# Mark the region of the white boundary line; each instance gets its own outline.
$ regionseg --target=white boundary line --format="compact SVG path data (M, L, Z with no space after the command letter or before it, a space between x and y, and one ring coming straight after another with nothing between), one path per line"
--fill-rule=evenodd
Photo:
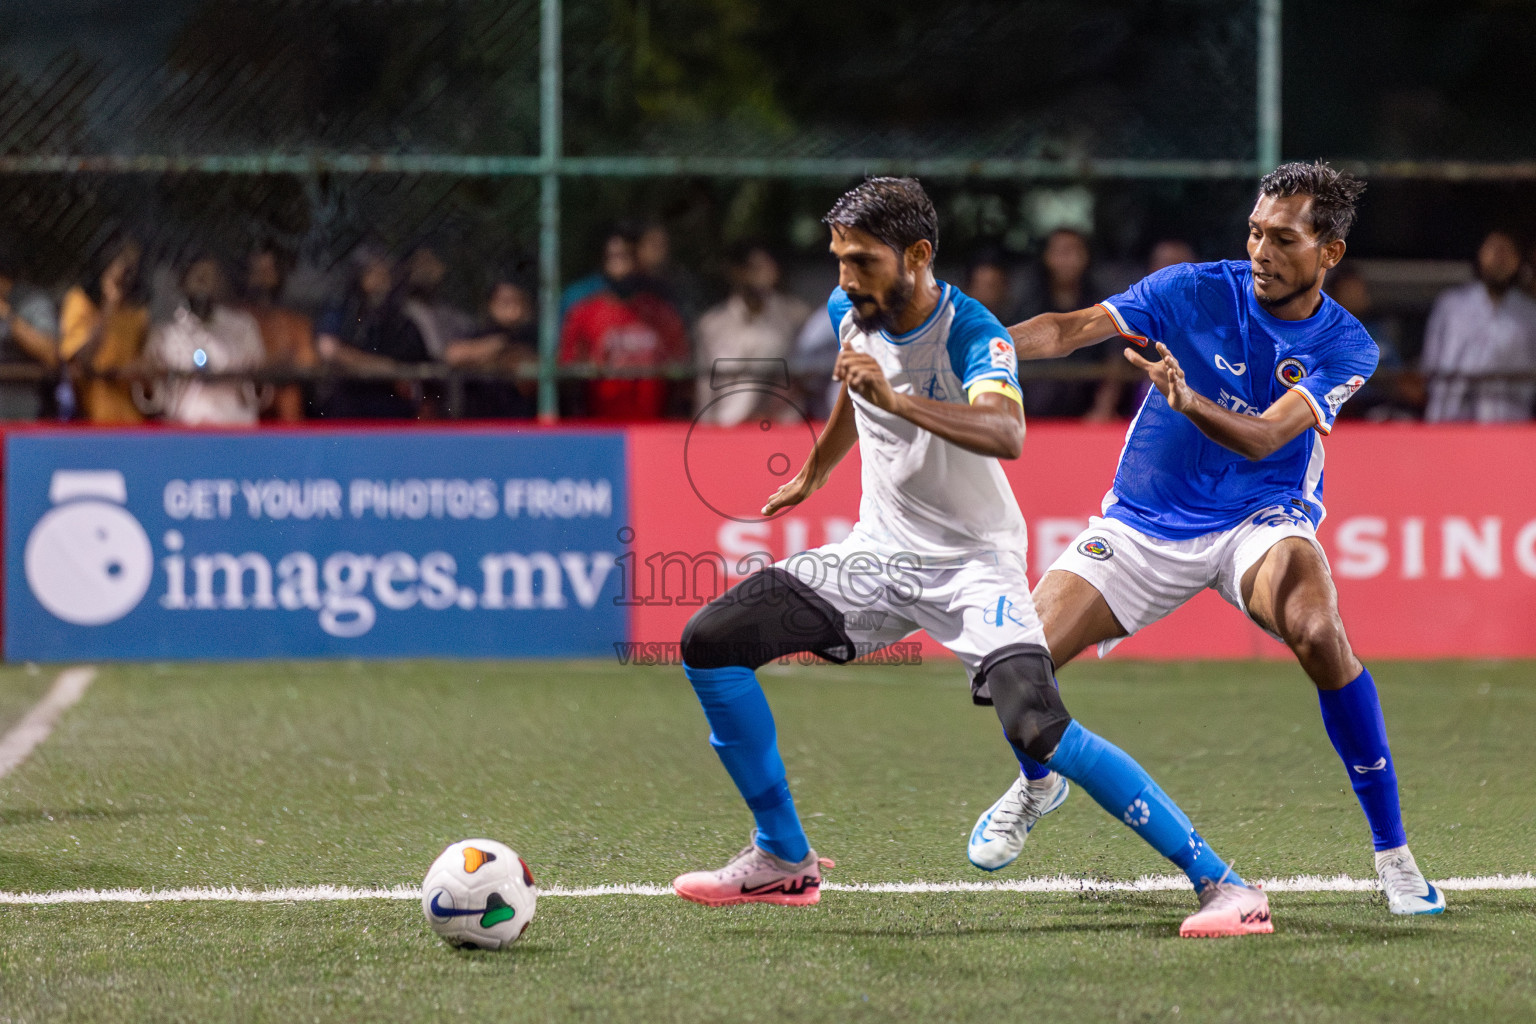
M46 740L62 715L82 697L97 675L97 669L92 666L66 668L60 673L46 695L21 719L0 738L0 780L28 759L37 746Z
M238 888L202 887L171 889L83 889L36 893L0 892L0 905L48 905L114 903L190 902L286 903L373 900L420 900L420 887L405 885L377 888L322 885L258 890ZM1183 876L1145 876L1134 881L1104 881L1063 876L975 882L825 883L823 891L880 894L948 894L996 892L1041 893L1180 891L1190 886ZM1310 893L1375 891L1381 887L1376 879L1355 879L1341 875L1332 877L1302 876L1261 881L1266 891ZM1536 874L1523 874L1449 878L1433 883L1446 891L1536 890ZM672 894L671 887L644 884L625 884L582 888L552 887L539 890L540 897L663 896Z

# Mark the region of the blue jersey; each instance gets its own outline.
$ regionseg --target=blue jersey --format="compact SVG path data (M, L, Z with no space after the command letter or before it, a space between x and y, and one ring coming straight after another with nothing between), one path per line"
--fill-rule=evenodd
M1254 296L1250 264L1246 260L1172 266L1151 275L1102 304L1123 336L1141 347L1162 341L1179 361L1192 390L1234 412L1258 417L1289 390L1306 400L1317 422L1311 429L1263 460L1251 461L1206 437L1189 419L1171 409L1159 391L1151 389L1129 429L1111 491L1104 498L1104 515L1159 538L1179 540L1233 528L1246 518L1276 506L1317 526L1323 517L1323 436L1330 432L1340 407L1375 372L1378 348L1360 322L1325 294L1316 314L1302 321L1280 320L1265 311Z

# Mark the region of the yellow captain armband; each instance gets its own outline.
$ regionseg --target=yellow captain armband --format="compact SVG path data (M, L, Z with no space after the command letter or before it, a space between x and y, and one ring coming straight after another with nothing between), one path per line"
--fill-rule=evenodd
M989 379L976 382L967 391L968 402L974 403L980 395L988 393L998 393L1016 402L1022 407L1022 398L1018 390L1010 384L1003 381Z

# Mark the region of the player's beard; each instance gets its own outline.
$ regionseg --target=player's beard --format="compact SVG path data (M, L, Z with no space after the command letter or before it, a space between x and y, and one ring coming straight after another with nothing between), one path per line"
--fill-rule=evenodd
M1313 282L1297 288L1277 298L1269 298L1262 295L1255 288L1254 295L1260 306L1269 311L1283 307L1316 285L1321 276L1320 270L1318 276Z
M899 276L887 290L884 296L876 299L877 310L868 317L861 316L856 305L853 311L854 324L864 333L874 333L880 331L890 332L910 304L915 290L913 282Z

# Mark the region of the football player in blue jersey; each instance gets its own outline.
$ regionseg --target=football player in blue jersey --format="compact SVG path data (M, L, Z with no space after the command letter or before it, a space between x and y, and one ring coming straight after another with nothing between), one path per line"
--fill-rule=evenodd
M1051 359L1115 337L1131 342L1124 353L1154 384L1134 419L1102 511L1042 578L1032 593L1057 667L1097 644L1101 656L1122 639L1164 617L1205 588L1214 590L1291 649L1318 691L1322 718L1371 828L1377 872L1393 914L1435 914L1444 909L1444 894L1426 881L1408 847L1400 812L1397 780L1374 681L1355 655L1347 638L1327 560L1314 532L1323 515L1323 443L1340 409L1376 369L1377 347L1360 323L1322 291L1325 274L1340 262L1363 183L1320 162L1285 164L1263 178L1248 224L1247 260L1174 265L1087 310L1037 316L1009 329L1021 359ZM1038 743L1023 750L1020 779L978 821L968 845L973 864L994 871L1017 857L1031 828L1051 806L1058 773L1076 780L1074 759Z

